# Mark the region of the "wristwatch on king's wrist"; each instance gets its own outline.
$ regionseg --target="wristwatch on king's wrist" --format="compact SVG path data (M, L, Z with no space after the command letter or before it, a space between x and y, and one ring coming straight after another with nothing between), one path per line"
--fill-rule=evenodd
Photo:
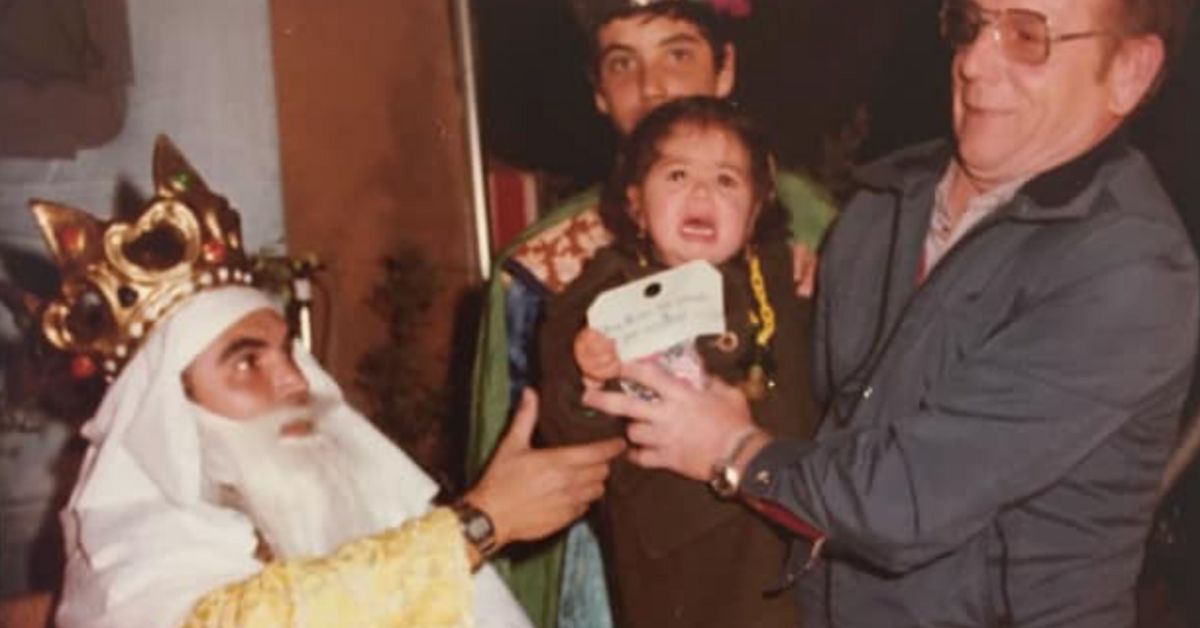
M728 499L733 497L737 494L741 479L741 474L736 465L737 458L756 433L760 432L756 426L752 426L737 438L728 455L714 463L710 472L709 485L716 495L723 499Z
M462 532L465 539L472 544L483 558L490 556L496 549L495 527L490 517L484 512L466 500L460 499L449 506L458 518L462 526Z

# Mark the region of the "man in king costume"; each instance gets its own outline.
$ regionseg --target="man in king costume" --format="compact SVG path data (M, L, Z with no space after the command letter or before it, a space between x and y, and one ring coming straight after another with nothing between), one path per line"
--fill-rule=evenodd
M274 300L251 286L236 213L207 186L167 140L159 138L154 157L155 196L134 222L101 222L78 210L36 200L31 206L62 271L62 294L43 309L42 328L49 342L74 354L73 373L103 375L111 384L96 414L82 429L90 445L63 517L67 559L64 590L56 621L61 627L202 626L529 626L529 620L484 560L506 542L539 538L574 520L601 491L609 460L624 448L619 441L586 448L535 450L528 446L536 416L530 394L479 482L451 507L430 507L436 484L342 399L338 386L293 338Z

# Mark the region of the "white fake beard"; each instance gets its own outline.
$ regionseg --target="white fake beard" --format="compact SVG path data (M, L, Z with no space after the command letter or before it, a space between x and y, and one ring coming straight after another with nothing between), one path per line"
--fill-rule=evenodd
M276 558L317 556L329 553L345 542L375 532L379 527L356 479L371 472L367 456L358 456L347 439L338 437L337 420L332 415L338 406L314 402L303 406L283 409L247 420L234 420L215 414L193 403L198 415L203 475L207 494L220 505L234 508L249 516ZM302 435L282 435L283 427L296 420L312 421L312 431Z

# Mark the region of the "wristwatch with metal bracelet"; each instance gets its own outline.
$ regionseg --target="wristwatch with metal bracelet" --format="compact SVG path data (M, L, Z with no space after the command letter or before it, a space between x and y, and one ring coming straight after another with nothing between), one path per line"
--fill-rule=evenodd
M486 513L467 501L460 499L449 506L461 521L463 537L474 546L482 558L487 558L495 551L496 547L495 527L491 519Z
M709 481L709 486L719 498L726 499L734 497L737 493L741 478L741 474L735 465L736 460L755 434L761 430L756 426L751 426L738 436L728 455L714 463L711 470Z

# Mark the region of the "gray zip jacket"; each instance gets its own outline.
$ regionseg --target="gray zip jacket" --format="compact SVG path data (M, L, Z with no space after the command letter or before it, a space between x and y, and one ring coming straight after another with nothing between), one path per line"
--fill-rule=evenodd
M822 252L817 309L816 368L818 398L827 409L815 442L776 441L754 457L742 488L749 501L782 521L794 516L827 536L820 559L804 571L811 545L799 535L788 575L795 579L807 626L903 628L909 626L1129 627L1134 623L1133 590L1163 464L1172 446L1196 348L1198 313L1197 266L1188 238L1147 161L1117 133L1075 161L1032 179L1008 202L970 231L919 284L918 269L936 187L952 153L945 143L917 146L870 166L861 173L865 185L837 220Z

